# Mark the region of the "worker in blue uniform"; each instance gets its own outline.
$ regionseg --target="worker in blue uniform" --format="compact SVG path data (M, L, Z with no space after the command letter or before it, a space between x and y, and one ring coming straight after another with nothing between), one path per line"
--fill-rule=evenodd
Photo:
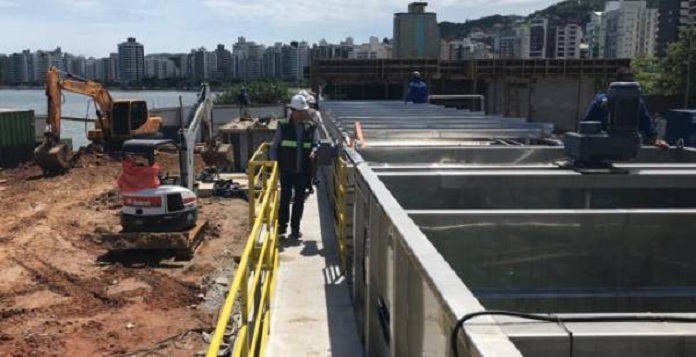
M644 140L651 144L661 148L666 148L669 146L666 143L658 138L658 133L653 120L649 113L645 103L641 97L640 101L639 116L639 130L643 135ZM608 124L608 110L607 106L608 100L608 95L606 91L602 91L595 96L583 120L584 121L594 121L603 123L605 131ZM622 68L617 71L613 82L634 82L635 80L633 75L629 69Z
M251 103L250 96L246 88L243 87L238 95L237 99L239 103L240 107L240 118L243 120L247 120L251 118L250 112L249 111L249 107Z
M404 103L412 102L417 104L424 103L428 103L428 91L426 83L422 80L419 71L414 71L408 85L408 92Z

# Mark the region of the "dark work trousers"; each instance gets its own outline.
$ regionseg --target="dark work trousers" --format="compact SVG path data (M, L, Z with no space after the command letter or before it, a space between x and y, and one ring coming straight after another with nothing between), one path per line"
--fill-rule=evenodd
M293 189L294 193L292 215L290 225L293 232L299 232L300 228L300 222L303 214L305 198L305 192L310 180L308 173L300 173L282 172L280 177L281 187L281 192L279 212L279 222L281 230L287 227L290 216L290 201L293 196Z

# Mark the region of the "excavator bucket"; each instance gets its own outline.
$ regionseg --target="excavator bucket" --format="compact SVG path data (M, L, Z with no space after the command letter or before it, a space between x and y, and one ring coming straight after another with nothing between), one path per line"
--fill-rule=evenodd
M220 144L213 148L207 148L203 151L201 155L204 162L207 166L214 166L220 168L233 164L233 156L232 145L228 144Z
M34 155L36 164L46 173L55 174L62 174L69 170L70 166L71 166L72 150L68 145L61 143L51 145L47 142L45 142L35 149Z

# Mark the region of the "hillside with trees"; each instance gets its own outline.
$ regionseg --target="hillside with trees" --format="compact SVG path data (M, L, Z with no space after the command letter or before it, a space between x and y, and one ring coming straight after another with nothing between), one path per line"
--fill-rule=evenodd
M530 20L534 18L541 17L547 18L562 22L574 22L582 25L589 21L589 13L593 11L602 11L605 6L606 0L565 0L541 10L535 12L525 17L513 15L493 15L474 20L468 20L462 23L444 22L440 23L440 31L442 39L459 39L467 36L475 29L479 29L485 31L489 31L493 29L495 25L507 26L519 20ZM651 8L657 8L660 0L648 0L647 5Z

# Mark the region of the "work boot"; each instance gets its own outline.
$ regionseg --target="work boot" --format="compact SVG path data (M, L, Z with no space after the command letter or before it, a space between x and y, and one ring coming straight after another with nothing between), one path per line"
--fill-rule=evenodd
M298 239L302 237L302 233L298 230L293 229L291 235L290 233L290 238Z
M284 236L287 232L287 226L281 226L279 227L278 236Z

